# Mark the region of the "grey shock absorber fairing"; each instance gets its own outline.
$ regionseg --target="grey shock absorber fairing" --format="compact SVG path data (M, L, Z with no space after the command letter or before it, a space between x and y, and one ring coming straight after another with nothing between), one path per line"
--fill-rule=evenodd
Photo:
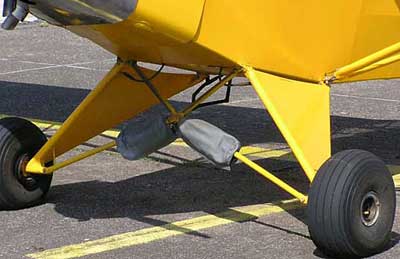
M126 124L117 139L118 152L125 158L129 160L136 160L144 157L164 147L174 141L177 137L181 137L188 145L208 159L218 167L230 167L235 160L235 153L239 151L241 147L241 143L234 137L215 126L205 121L196 119L187 119L182 121L177 125L172 128L166 124L166 118L159 116L147 116L145 123L141 124L135 121Z
M172 143L177 137L171 127L166 124L166 118L158 115L147 115L145 121L141 123L137 121L132 121L125 124L117 139L117 150L125 159L132 160L138 160Z
M177 130L178 136L182 138L187 144L206 158L219 167L230 167L235 161L235 153L239 151L241 147L240 141L233 136L225 132L221 129L205 121L197 119L188 119L183 121L178 125Z
M129 17L129 16L136 8L137 4L137 0L30 0L26 3L29 3L29 10L36 16L56 25L80 25L103 24L120 22Z

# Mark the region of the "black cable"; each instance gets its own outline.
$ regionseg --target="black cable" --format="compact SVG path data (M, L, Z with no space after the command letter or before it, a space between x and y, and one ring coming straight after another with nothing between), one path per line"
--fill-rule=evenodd
M197 88L197 89L192 95L192 103L196 101L197 97L204 88L212 84L218 80L222 81L221 80L219 76L214 76L216 77L211 78L208 76L203 84Z
M155 72L152 76L148 78L148 81L152 81L154 79L161 73L165 66L165 64L162 64L159 70ZM123 72L123 74L131 80L137 82L141 83L145 83L145 81L143 80L137 79L133 76L130 74L126 72Z

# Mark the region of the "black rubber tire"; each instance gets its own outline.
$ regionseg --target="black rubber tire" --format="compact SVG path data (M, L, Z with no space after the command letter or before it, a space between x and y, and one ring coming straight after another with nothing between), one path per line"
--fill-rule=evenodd
M5 210L12 210L30 207L41 203L49 190L52 178L52 175L32 175L24 176L21 170L22 164L22 159L26 161L33 157L42 146L46 143L47 139L40 129L30 122L20 118L9 117L0 120L0 209Z
M370 256L382 252L390 242L396 206L395 188L392 176L381 159L368 152L360 150L349 150L338 153L331 158L322 166L312 184L309 194L307 213L310 236L317 247L327 256L339 258L357 258ZM372 193L379 200L379 213L367 213L363 215L378 215L370 219L362 216L361 206L374 199L365 199ZM370 204L378 204L374 201ZM374 222L373 226L367 226Z

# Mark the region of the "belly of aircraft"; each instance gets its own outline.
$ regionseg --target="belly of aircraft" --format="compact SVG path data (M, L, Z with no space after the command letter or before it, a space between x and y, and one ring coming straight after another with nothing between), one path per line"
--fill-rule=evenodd
M297 78L315 81L323 80L326 74L399 41L400 14L398 1L393 0L370 1L325 0L290 1L274 0L268 1L250 0L246 1L232 0L103 0L31 0L30 8L32 13L54 24L66 27L69 30L89 39L123 59L130 59L170 65L203 71L218 71L218 67L227 67L247 65L264 71ZM388 66L378 72L380 78L400 77L400 64L396 63ZM373 71L356 79L368 79L376 77Z

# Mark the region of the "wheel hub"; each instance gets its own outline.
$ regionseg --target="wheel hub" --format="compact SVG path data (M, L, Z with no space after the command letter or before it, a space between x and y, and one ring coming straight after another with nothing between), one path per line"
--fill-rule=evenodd
M379 217L380 211L380 202L378 197L376 193L372 191L371 191L364 196L362 200L360 209L362 222L365 226L370 227L374 225L377 221Z
M25 188L30 189L34 189L36 185L37 182L36 181L32 176L26 173L26 167L29 161L30 161L30 157L26 154L20 157L16 165L16 176L18 180Z

